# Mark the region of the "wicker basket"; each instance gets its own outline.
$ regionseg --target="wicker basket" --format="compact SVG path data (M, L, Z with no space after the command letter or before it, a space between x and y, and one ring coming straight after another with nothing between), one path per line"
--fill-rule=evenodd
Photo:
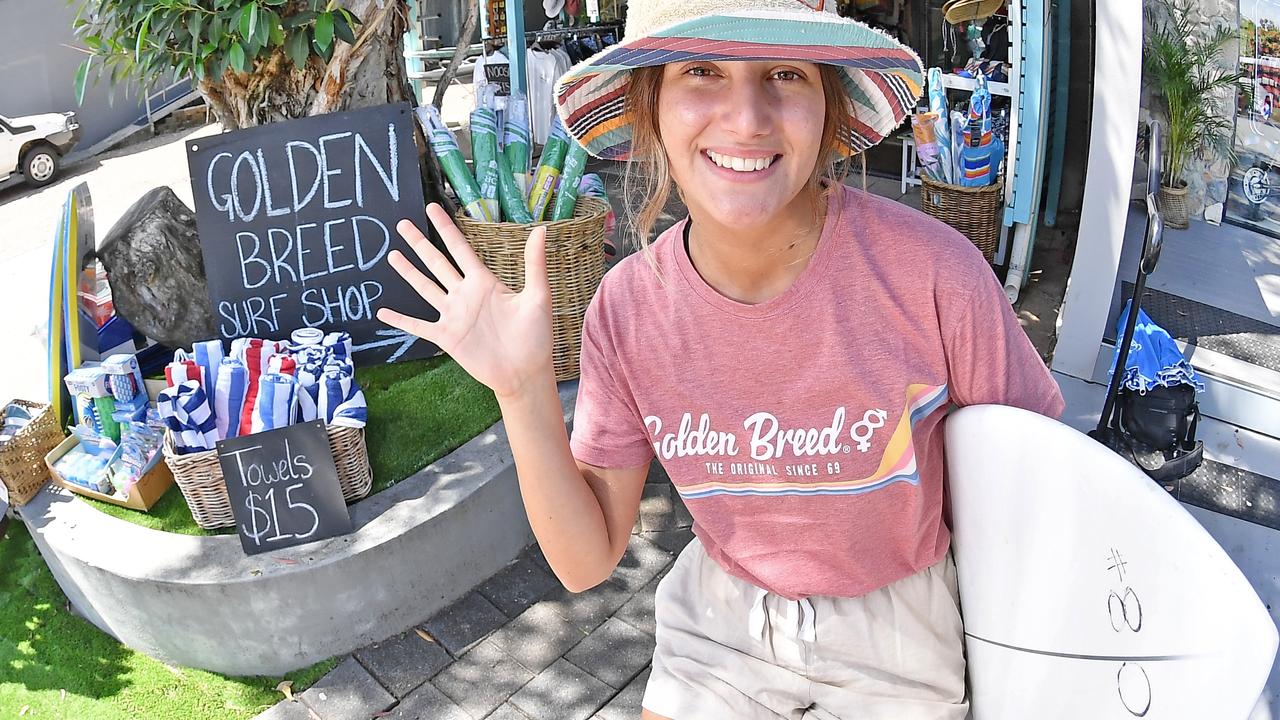
M553 330L553 357L556 380L560 381L578 378L582 322L587 308L605 272L604 227L610 205L602 199L579 196L573 219L530 224L481 222L462 215L457 218L458 226L486 267L512 291L521 291L525 279L524 248L531 229L541 224L547 227L547 271L552 300Z
M234 526L235 520L216 450L181 455L177 454L171 432L166 431L163 449L166 463L170 468L196 522L201 528L210 529ZM335 462L344 499L349 503L365 497L372 487L372 473L364 440L364 430L330 425L327 429L329 443Z
M33 416L31 421L0 449L0 479L7 488L11 505L20 506L32 499L49 479L48 469L45 464L45 456L62 442L64 435L58 426L52 407L48 404L14 399L13 403L29 410Z
M999 238L1000 224L1000 214L1003 207L1003 177L990 185L974 187L965 187L939 182L921 174L921 209L931 216L944 222L959 231L978 247L988 262L993 262Z
M1188 187L1184 186L1179 188L1169 187L1161 184L1157 193L1158 207L1165 225L1173 229L1187 229L1189 225Z

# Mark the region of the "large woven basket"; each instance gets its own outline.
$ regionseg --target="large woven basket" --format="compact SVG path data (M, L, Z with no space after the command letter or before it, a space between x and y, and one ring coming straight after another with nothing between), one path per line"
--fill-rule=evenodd
M177 454L171 431L166 431L163 449L165 461L170 468L196 522L202 529L213 529L235 526L235 519L216 450L181 455ZM335 462L344 499L349 503L365 497L372 487L372 472L368 459L363 429L327 425L329 443Z
M31 411L32 420L7 443L0 448L0 479L7 488L11 505L20 506L32 499L49 479L48 470L45 464L45 456L64 440L64 434L58 426L52 407L48 404L14 399L13 403Z
M991 185L975 187L964 187L935 181L922 173L921 178L921 209L927 214L944 222L962 233L981 251L988 262L993 262L999 238L1004 187L1003 178Z
M479 222L463 215L457 217L458 226L486 267L511 290L518 292L523 288L525 270L524 255L525 244L532 229L538 225L547 226L547 271L552 300L553 330L553 360L556 379L560 381L578 378L582 322L587 308L599 286L605 270L605 219L611 207L606 201L593 197L579 196L573 219L529 224Z
M1157 193L1158 208L1166 226L1175 229L1189 229L1189 208L1187 200L1188 188L1184 186L1179 188L1169 187L1161 184Z

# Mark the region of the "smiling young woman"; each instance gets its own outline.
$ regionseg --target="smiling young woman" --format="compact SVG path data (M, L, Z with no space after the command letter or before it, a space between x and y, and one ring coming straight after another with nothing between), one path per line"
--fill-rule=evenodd
M497 393L531 527L559 580L575 592L607 580L627 548L650 464L657 457L693 518L695 535L655 590L655 655L642 703L645 719L861 718L960 720L967 715L962 623L944 510L943 421L949 404L1005 403L1057 417L1063 409L1061 394L1019 324L981 253L959 233L913 209L845 186L834 165L876 144L903 122L921 93L922 66L911 50L858 23L839 18L824 0L646 0L630 3L624 41L570 69L557 85L557 108L569 134L597 158L629 161L625 194L638 205L632 240L642 248L609 270L586 314L572 439L565 432L551 361L551 315L542 228L526 244L526 288L513 294L485 269L444 212L434 205L427 212L463 271L459 273L409 224L399 227L440 283L432 282L394 252L389 260L442 315L433 324L384 310L382 320L434 342ZM689 216L648 239L674 186Z

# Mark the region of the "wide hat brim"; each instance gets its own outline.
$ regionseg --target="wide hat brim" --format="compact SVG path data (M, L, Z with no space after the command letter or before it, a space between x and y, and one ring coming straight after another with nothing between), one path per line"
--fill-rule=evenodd
M569 135L586 148L589 154L601 159L628 160L631 155L631 121L624 105L632 69L686 61L789 60L829 64L838 68L852 109L839 134L839 152L846 156L860 153L884 139L912 112L923 90L923 65L914 51L883 33L858 22L829 13L798 11L747 11L705 16L669 26L636 38L629 38L571 67L556 83L555 100L559 117Z

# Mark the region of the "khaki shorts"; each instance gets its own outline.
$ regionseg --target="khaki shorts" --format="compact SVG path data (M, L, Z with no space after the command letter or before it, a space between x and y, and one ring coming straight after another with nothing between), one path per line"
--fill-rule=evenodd
M930 568L857 598L814 596L793 602L726 573L708 556L696 536L685 548L656 589L656 649L642 704L646 710L677 720L787 719L802 720L963 720L967 714L963 638L955 566L950 554Z

